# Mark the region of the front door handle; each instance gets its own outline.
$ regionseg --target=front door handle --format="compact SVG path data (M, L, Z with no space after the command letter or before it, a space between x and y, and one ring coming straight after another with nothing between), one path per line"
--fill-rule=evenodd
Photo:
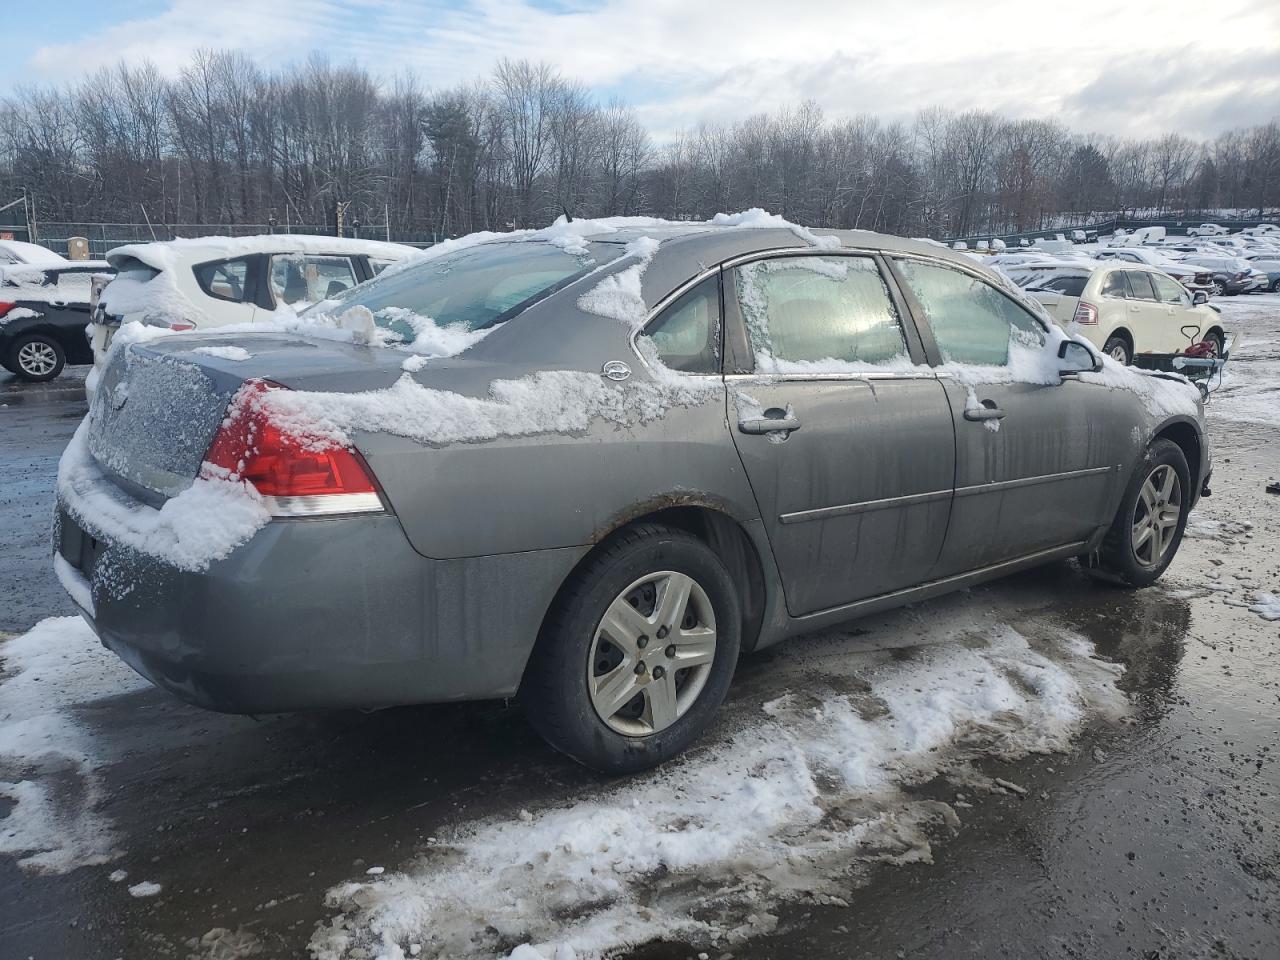
M745 434L759 435L777 432L788 432L800 429L801 425L800 420L788 412L778 408L773 408L764 412L766 416L740 419L738 425L741 432Z
M981 406L973 408L965 408L964 413L965 420L978 421L999 420L1005 418L1005 413L992 400L983 400Z

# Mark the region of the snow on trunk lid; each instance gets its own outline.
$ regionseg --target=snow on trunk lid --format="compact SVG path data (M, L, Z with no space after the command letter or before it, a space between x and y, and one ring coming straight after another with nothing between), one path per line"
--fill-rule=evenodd
M224 416L230 398L241 384L241 378L224 375L187 360L134 348L117 351L103 374L88 415L88 444L90 453L103 469L132 486L165 497L173 497L189 487L196 476L211 441Z

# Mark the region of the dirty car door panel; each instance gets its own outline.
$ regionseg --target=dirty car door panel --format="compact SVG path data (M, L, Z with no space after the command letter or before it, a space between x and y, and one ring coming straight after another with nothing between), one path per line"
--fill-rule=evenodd
M871 257L801 256L757 260L730 269L725 290L730 324L745 324L755 374L729 377L729 411L735 442L753 489L781 575L788 609L795 617L917 583L937 558L946 526L954 467L953 428L943 389L932 373L913 364L902 319Z
M953 412L956 441L955 495L946 542L933 576L946 576L1065 544L1084 541L1109 518L1109 505L1122 447L1129 442L1120 423L1103 410L1105 389L1059 377L1041 322L995 287L973 275L948 266L907 259L894 261L915 309L928 321L921 326L942 364L940 371Z

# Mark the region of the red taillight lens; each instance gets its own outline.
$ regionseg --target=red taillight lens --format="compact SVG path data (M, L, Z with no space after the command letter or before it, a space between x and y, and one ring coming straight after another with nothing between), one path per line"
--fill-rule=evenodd
M0 317L4 317L11 310L17 305L11 302L0 302Z
M1078 304L1073 316L1074 322L1085 325L1096 325L1098 322L1098 310L1096 306L1081 300Z
M169 329L176 332L186 332L196 329L196 324L189 322L170 322L168 325Z
M269 381L247 381L230 404L227 415L214 438L205 457L206 473L247 481L262 495L274 516L291 516L378 511L383 507L368 466L355 450L327 441L293 436L273 422L261 399L269 392L284 388Z

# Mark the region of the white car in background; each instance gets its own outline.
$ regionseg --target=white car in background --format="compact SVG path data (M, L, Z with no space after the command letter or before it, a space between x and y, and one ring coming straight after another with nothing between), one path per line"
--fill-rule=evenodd
M0 265L29 265L35 267L48 267L52 268L69 266L72 262L57 253L37 244L13 240L0 240Z
M238 238L211 237L126 245L107 252L107 261L118 273L100 292L93 312L92 339L95 367L86 380L86 392L91 399L114 332L124 322L135 321L176 330L200 330L265 321L291 315L373 277L392 264L414 257L418 252L410 246L377 241L319 236L278 234Z
M1097 260L1117 260L1150 267L1166 274L1193 291L1199 290L1207 293L1211 291L1212 283L1212 274L1204 268L1184 260L1175 259L1167 249L1134 247L1106 248L1097 250L1094 255Z
M1187 236L1202 236L1206 237L1226 235L1229 231L1226 227L1215 223L1203 223L1197 227L1192 227L1187 230Z
M1222 355L1227 341L1219 313L1208 305L1205 294L1191 292L1162 272L1124 263L1110 262L1097 265L1068 265L1034 278L1024 289L1027 294L1040 302L1059 325L1081 335L1121 364L1129 364L1139 355L1169 356L1182 353L1191 345L1209 340L1217 357Z

